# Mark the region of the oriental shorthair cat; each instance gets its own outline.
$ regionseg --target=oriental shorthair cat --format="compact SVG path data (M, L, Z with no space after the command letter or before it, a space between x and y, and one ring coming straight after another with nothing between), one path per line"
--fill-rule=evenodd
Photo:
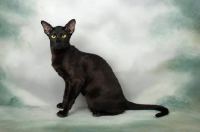
M87 53L80 51L74 46L70 45L70 39L75 30L76 20L72 19L64 26L59 26L53 27L48 23L44 21L41 21L42 27L43 25L44 32L48 37L50 41L50 47L52 55L52 65L55 70L64 80L65 84L65 88L64 92L63 101L57 105L58 108L63 109L56 114L60 117L66 117L68 113L75 101L80 92L85 97L88 105L89 110L92 112L93 116L117 115L122 113L126 110L154 110L161 111L154 116L159 117L169 114L168 109L162 106L158 105L145 105L133 103L127 100L124 95L120 85L114 73L111 68L105 60L99 56L94 54Z

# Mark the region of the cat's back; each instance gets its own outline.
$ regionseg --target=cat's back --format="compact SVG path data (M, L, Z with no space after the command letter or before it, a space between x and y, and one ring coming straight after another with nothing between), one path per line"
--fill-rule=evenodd
M82 52L81 63L82 66L85 71L89 71L88 70L96 72L99 71L112 71L112 70L108 63L103 58L98 55L95 54Z
M116 77L112 69L106 61L101 57L95 54L86 53L82 53L82 62L81 64L85 74L85 77L86 81L84 85L82 92L83 95L87 96L87 99L94 95L93 92L94 91L102 91L99 93L104 93L104 96L113 98L113 97L117 96L119 98L121 97L122 100L124 100L124 96L117 78ZM101 96L97 96L97 98L99 97ZM114 91L116 92L113 92Z

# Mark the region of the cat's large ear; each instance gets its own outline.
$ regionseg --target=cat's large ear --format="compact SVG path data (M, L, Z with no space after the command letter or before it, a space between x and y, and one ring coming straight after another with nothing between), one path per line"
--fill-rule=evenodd
M42 20L41 23L43 27L44 31L47 35L49 35L52 29L52 26L48 23Z
M75 26L76 22L75 19L70 20L65 26L65 30L69 33L72 34L75 30Z

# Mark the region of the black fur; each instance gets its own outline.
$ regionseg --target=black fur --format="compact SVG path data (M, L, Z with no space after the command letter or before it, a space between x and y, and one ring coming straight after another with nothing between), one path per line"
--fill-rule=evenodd
M112 115L122 114L126 110L157 110L161 112L157 114L156 113L156 117L160 117L168 114L168 109L162 106L154 105L143 105L137 104L127 101L123 93L120 85L110 66L108 64L104 59L97 55L88 53L82 52L70 44L69 40L70 40L71 36L75 29L75 25L76 21L72 19L63 27L61 26L53 27L45 21L41 21L44 31L50 39L50 44L52 56L52 65L56 72L64 79L65 83L65 90L62 103L58 103L57 107L63 109L56 114L60 117L64 117L67 116L68 112L71 108L74 103L77 96L81 93L85 96L88 106L88 107L93 114L93 116ZM51 38L52 35L56 36L56 38ZM64 34L68 37L62 38Z

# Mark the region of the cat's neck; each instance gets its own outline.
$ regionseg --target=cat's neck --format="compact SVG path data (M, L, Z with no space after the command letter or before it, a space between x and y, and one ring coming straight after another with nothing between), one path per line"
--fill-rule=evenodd
M55 49L51 48L52 59L52 63L56 58L61 58L67 54L68 53L69 53L73 46L69 45L68 47L60 49Z
M68 47L60 49L55 49L51 48L51 51L52 55L61 56L59 55L66 54L71 48L71 46L68 46Z

